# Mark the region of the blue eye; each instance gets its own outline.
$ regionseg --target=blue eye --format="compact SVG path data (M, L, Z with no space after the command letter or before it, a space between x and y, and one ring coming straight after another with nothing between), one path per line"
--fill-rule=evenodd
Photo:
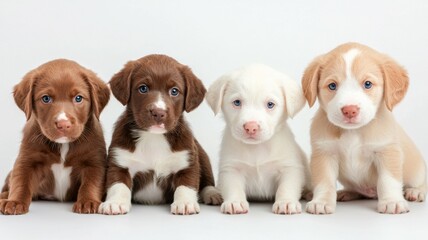
M178 88L174 87L170 89L170 95L175 97L179 95L179 91Z
M235 100L234 99L233 104L238 107L241 106L241 101L239 100Z
M139 92L143 94L148 92L149 90L148 86L144 84L142 85L138 88Z
M369 89L372 88L373 85L372 82L368 81L365 81L364 84L365 89Z
M330 83L328 86L329 89L333 91L335 91L337 88L337 84L335 83Z
M273 109L275 107L275 103L271 102L268 102L267 105L268 110L269 109Z
M77 95L74 100L75 100L76 103L81 103L83 101L83 97L81 95Z
M52 102L52 98L50 96L46 95L43 95L41 99L43 103L47 104Z

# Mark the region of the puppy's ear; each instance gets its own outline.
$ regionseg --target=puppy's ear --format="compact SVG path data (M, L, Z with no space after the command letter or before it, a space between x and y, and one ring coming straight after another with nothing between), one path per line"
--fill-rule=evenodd
M107 104L109 100L110 96L110 91L106 83L104 83L94 72L90 71L92 70L84 69L81 74L83 78L86 82L90 89L91 97L91 104L92 110L98 120L102 111Z
M282 83L283 85L282 87L284 94L286 106L286 111L289 117L292 118L304 107L305 103L305 98L303 94L302 88L297 84L297 82L291 79L286 76L282 79Z
M319 56L312 61L305 70L302 79L302 83L303 93L307 101L308 101L309 107L313 106L316 100L318 92L318 83L320 79L320 77L322 66L322 60L323 56Z
M184 108L186 112L189 112L193 110L200 105L204 98L206 91L206 90L201 80L196 77L193 73L190 68L186 66L182 66L181 69L181 73L186 82L186 86L185 99Z
M407 91L409 84L409 80L408 75L406 70L396 62L389 57L385 57L385 61L383 63L381 67L384 81L384 97L385 103L388 109L392 112L393 107L401 101L404 97Z
M25 113L28 122L32 114L33 108L33 90L35 83L39 77L34 70L26 74L21 81L21 82L14 86L14 89L13 94L15 102L20 109Z
M216 115L220 112L222 103L223 101L224 93L230 79L230 75L223 75L223 76L216 80L209 88L206 97L206 99L208 103L215 115Z
M129 61L120 72L116 73L109 82L111 90L116 99L123 105L127 104L129 100L131 91L131 79L135 64L134 61Z

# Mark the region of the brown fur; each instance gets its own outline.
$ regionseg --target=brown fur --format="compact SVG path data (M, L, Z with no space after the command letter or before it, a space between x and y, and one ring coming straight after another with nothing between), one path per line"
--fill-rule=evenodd
M95 213L101 201L105 177L106 159L106 148L101 126L98 120L99 115L109 100L110 93L107 85L103 82L91 71L70 60L58 59L44 64L27 74L19 84L15 86L14 97L17 104L25 113L28 120L23 131L23 138L18 156L11 172L8 176L2 191L0 203L0 211L4 214L23 214L28 212L31 199L61 200L53 197L55 185L51 164L60 163L60 149L61 145L53 141L64 134L72 140L69 144L69 150L64 163L64 167L72 167L70 178L70 186L63 201L76 201L73 207L73 211L79 213ZM55 130L55 116L62 108L73 126L62 135ZM49 105L41 102L41 97L47 94L55 100ZM82 95L84 99L81 104L73 104L73 99L78 94Z

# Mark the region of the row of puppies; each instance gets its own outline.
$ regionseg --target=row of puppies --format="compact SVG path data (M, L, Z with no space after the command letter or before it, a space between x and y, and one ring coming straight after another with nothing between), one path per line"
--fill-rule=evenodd
M124 214L130 210L131 201L148 204L171 203L172 214L193 214L199 212L198 195L205 204L221 204L223 195L222 212L232 214L246 213L249 209L248 200L274 200L273 212L280 214L301 213L300 198L313 188L314 196L305 209L312 214L334 213L336 200L346 201L364 197L379 199L378 211L384 213L401 213L409 211L405 199L412 201L424 201L426 192L425 164L418 150L393 119L390 111L404 96L409 81L405 70L390 58L360 44L351 43L342 45L313 61L305 71L302 82L303 90L290 78L266 66L252 65L222 76L210 88L206 96L207 101L216 114L222 110L226 123L220 156L219 191L214 186L214 180L208 157L191 132L184 120L182 113L192 111L202 102L206 91L202 83L189 68L166 56L152 55L127 63L123 69L112 78L110 86L114 96L127 108L116 124L108 156L107 177L105 181L105 145L98 119L100 113L109 100L108 87L90 71L70 61L58 60L48 63L29 73L15 89L14 95L17 104L28 115L20 154L1 194L0 211L5 214L21 214L27 212L32 198L53 199L64 201L76 201L72 211L80 213ZM310 172L305 155L296 142L285 120L299 112L305 104L305 96L311 107L319 97L320 108L311 126L312 154ZM335 185L337 179L346 187L337 193ZM107 187L106 200L101 204L104 183Z

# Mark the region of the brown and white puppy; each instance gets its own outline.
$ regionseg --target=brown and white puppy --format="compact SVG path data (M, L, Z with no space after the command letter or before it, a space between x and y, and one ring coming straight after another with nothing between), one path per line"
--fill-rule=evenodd
M304 74L302 81L304 92L311 107L318 96L320 107L313 121L311 128L311 141L312 147L311 168L314 191L313 200L307 204L307 212L315 214L326 214L335 212L336 201L346 201L362 198L378 198L378 212L392 214L409 212L407 200L412 201L424 201L427 189L426 168L424 160L415 145L395 120L391 112L394 106L402 100L407 90L409 81L406 71L391 58L368 47L357 43L348 43L337 47L330 52L318 57L309 65ZM336 178L344 186L343 190L336 193Z
M198 192L200 192L203 201L208 204L220 204L221 200L218 190L214 188L214 179L208 156L193 136L191 131L184 119L183 112L189 112L196 108L203 100L206 90L201 82L192 72L189 67L183 65L172 58L162 55L150 55L140 59L128 62L120 72L114 75L110 82L110 86L113 94L127 108L116 123L109 151L107 178L107 199L100 207L99 211L104 214L126 214L130 209L132 200L139 203L148 204L171 203L171 213L184 215L198 213L200 209L198 202Z
M23 132L23 138L18 156L12 171L7 178L1 194L0 207L0 212L7 215L23 214L28 212L31 199L39 199L65 201L75 201L73 211L79 213L96 213L102 197L104 184L106 164L106 147L99 119L101 112L109 100L110 92L107 85L102 81L91 71L70 60L58 59L44 64L26 74L21 82L14 89L14 96L16 104L25 112L27 119Z

